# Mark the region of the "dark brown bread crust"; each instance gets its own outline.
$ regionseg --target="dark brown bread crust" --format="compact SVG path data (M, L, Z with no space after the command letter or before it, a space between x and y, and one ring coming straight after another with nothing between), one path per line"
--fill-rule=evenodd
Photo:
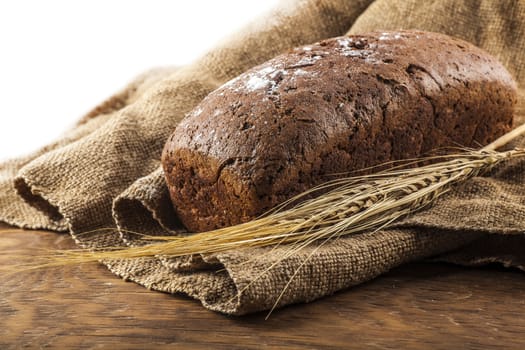
M336 38L293 50L252 69L213 92L181 122L165 146L162 161L174 208L187 228L192 231L202 231L235 224L252 219L288 198L329 179L326 175L351 171L392 160L419 156L438 147L459 145L475 147L486 144L510 129L516 96L514 81L502 65L482 50L463 41L439 34L413 31L399 31Z

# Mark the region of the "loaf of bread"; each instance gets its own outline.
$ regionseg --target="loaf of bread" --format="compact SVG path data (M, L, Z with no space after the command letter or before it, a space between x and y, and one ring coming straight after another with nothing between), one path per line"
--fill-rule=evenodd
M434 149L446 146L480 147L511 129L516 93L515 82L503 66L493 57L469 43L440 34L414 31L398 31L339 37L295 49L248 71L209 94L180 124L169 139L163 152L162 161L174 209L189 231L203 231L249 221L287 199L339 174L399 159L417 157Z

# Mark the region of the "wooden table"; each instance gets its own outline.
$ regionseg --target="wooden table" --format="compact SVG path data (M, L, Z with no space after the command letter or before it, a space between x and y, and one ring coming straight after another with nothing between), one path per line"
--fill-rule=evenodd
M291 306L278 311L265 321L265 313L242 317L229 317L206 310L198 302L181 295L171 295L150 291L133 283L127 283L114 276L102 265L92 264L11 274L0 273L0 348L60 348L91 349L95 348L130 349L217 348L222 349L243 348L347 348L396 349L525 348L525 274L516 270L495 267L471 269L449 265L420 263L403 266L373 281L309 304ZM0 266L11 266L22 260L43 253L41 249L67 248L74 246L68 235L37 231L0 233Z

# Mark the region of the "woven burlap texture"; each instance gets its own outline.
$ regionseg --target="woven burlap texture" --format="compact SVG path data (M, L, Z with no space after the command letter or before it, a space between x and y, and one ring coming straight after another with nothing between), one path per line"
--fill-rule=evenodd
M193 64L184 67L153 70L145 73L84 117L58 141L32 154L0 165L0 220L16 226L69 232L80 246L97 248L137 244L137 237L127 231L134 231L154 235L176 234L183 231L173 212L160 165L160 156L165 141L181 119L208 93L245 70L293 47L348 33L361 33L373 30L410 28L441 32L468 40L497 56L515 77L521 87L525 86L525 1L520 1L312 0L280 2L276 9L225 41ZM200 300L205 307L228 314L243 314L271 308L287 284L291 280L278 306L312 300L370 279L400 264L418 259L437 258L464 264L479 264L497 262L519 267L524 266L525 189L524 162L515 160L485 176L473 179L442 198L431 208L414 216L394 229L360 234L308 248L280 262L282 249L248 249L211 255L175 259L147 258L123 261L113 260L104 263L116 274L152 289L174 293L182 292ZM518 122L523 112L517 111Z

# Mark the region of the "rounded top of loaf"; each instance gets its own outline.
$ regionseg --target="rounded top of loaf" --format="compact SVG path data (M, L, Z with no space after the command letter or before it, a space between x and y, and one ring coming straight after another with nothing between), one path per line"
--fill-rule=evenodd
M297 138L320 136L308 135L312 130L304 125L319 123L326 124L314 129L335 132L346 125L331 124L331 118L317 118L317 115L329 116L338 113L337 109L348 109L353 107L348 99L327 93L346 76L350 76L356 86L370 85L370 76L375 78L378 82L395 84L401 89L414 74L421 73L431 77L433 81L426 86L429 95L450 83L443 77L450 76L453 80L466 82L498 80L498 84L507 84L515 90L515 82L498 60L470 43L438 33L415 31L386 31L359 35L343 36L296 48L249 70L210 93L179 125L170 140L172 147L194 148L211 156L248 160L255 162L259 159L285 159L298 151L307 155L309 150L298 143ZM367 99L381 98L381 96L353 96L366 100L360 104L366 109ZM479 66L481 62L485 69L468 69L472 65ZM351 96L353 91L347 88Z

